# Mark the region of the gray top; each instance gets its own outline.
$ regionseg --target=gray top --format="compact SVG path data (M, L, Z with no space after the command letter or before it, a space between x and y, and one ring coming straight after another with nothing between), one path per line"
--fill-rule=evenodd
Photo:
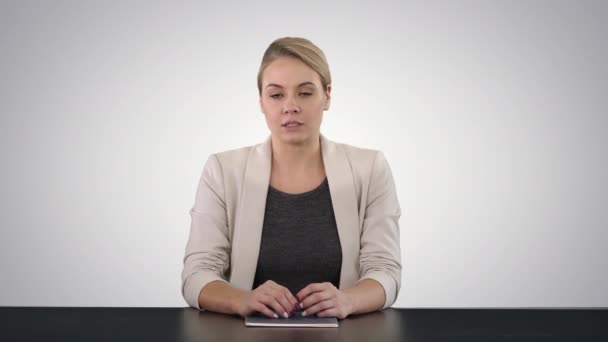
M339 287L342 258L342 252L331 200L327 177L322 184L310 191L297 194L289 194L269 186L266 204L260 250L253 286L254 290L268 279L286 287L295 295L308 284L322 282L331 282L335 287Z

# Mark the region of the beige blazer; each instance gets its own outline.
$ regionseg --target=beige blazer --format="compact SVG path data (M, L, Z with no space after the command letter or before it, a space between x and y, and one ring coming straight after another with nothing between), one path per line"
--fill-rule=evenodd
M194 204L190 211L191 223L189 238L186 245L182 278L182 295L189 305L200 310L198 300L200 292L205 285L216 280L228 282L234 287L246 290L252 290L258 259L271 167L271 135L262 143L210 155L203 168L196 193ZM328 181L342 252L340 289L352 287L360 280L368 278L378 281L385 291L385 308L393 304L399 292L401 280L401 269L399 223L401 212L391 171L382 152L330 141L321 133L320 138L322 157Z

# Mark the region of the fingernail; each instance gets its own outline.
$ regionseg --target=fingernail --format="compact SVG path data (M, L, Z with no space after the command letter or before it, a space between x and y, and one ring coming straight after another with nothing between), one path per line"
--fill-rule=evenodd
M301 303L299 303L300 308L303 309L303 304Z
M278 316L275 312L274 317L274 318L278 318Z
M288 312L284 312L283 316L286 318L288 318L289 317L287 313Z
M303 311L302 314L302 316L306 316L306 311Z

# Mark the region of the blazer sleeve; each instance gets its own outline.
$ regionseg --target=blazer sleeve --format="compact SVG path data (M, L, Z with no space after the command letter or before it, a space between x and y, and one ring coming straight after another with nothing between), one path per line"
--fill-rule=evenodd
M393 305L398 295L401 283L401 263L399 223L401 211L396 192L395 185L389 165L382 152L378 151L374 161L368 193L361 238L360 261L360 278L357 282L366 279L373 279L379 282L385 290L385 302L383 309Z
M185 250L185 255L183 261L182 284L182 294L185 300L191 307L201 310L198 299L200 293L204 286L213 281L217 280L226 282L226 273L229 267L230 247L222 169L217 157L213 153L206 162L201 175L197 189L194 204L190 211L191 223L189 236Z

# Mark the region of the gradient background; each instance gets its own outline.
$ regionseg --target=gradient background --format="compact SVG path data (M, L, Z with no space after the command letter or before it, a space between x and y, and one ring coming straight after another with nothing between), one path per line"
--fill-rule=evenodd
M573 307L608 306L608 159L607 112L608 66L608 3L603 1L471 1L419 2L239 1L194 2L104 1L0 1L0 189L0 306L186 306L181 294L182 259L190 227L189 213L202 167L209 154L263 141L270 134L258 105L256 76L263 52L274 38L303 35L325 51L333 76L332 107L324 116L322 132L333 140L383 151L391 165L403 214L400 223L404 281L395 307Z

